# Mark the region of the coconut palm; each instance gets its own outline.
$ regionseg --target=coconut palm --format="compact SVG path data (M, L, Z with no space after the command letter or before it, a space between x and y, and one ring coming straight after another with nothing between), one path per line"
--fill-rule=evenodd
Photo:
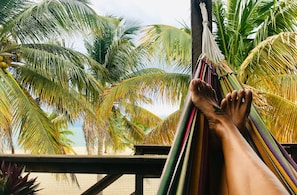
M297 96L296 92L297 88L296 75L297 71L296 63L297 55L296 32L286 32L271 36L256 46L250 53L250 54L242 64L239 70L239 77L243 83L254 87L261 101L257 106L261 108L259 110L265 120L268 127L280 142L286 142L293 143L297 141L296 123L297 111Z
M137 143L142 143L147 134L153 129L161 126L162 121L159 117L145 109L142 105L153 103L152 99L158 98L168 102L170 101L175 102L181 99L181 88L185 89L180 81L185 80L187 86L190 79L188 75L184 78L177 80L179 73L169 73L159 68L154 68L147 65L150 62L146 47L138 46L135 41L139 36L139 25L132 22L116 18L110 18L110 25L103 30L101 38L95 35L93 39L85 44L90 55L100 63L108 72L106 78L96 77L105 87L104 91L99 99L96 114L100 116L100 120L94 121L86 117L84 127L88 148L90 150L96 146L98 147L98 154L102 153L103 140L110 145L116 150L126 146ZM166 139L162 143L168 143Z
M7 146L13 151L12 135L17 135L18 144L24 149L33 153L39 153L64 154L70 147L69 142L57 124L48 115L45 111L54 110L63 115L70 121L77 119L86 112L92 113L92 106L89 102L97 97L101 90L101 86L93 76L86 70L89 68L101 70L101 68L96 61L72 49L66 47L60 36L64 34L71 34L77 30L88 30L93 29L99 31L100 24L96 15L92 9L87 5L86 1L78 0L69 1L63 0L55 0L51 1L45 0L36 1L22 0L2 0L0 3L0 62L0 121L1 139L6 140Z
M258 107L266 120L267 126L272 127L273 134L281 141L296 142L297 134L295 130L296 106L296 70L296 61L293 56L296 56L296 46L295 33L291 33L296 29L297 7L297 2L292 0L276 1L258 1L248 0L240 1L236 0L224 1L213 1L213 7L214 35L220 48L232 68L238 71L242 82L249 85L257 91L261 101L266 104ZM164 59L176 59L183 63L184 58L189 60L184 63L188 64L191 58L189 50L190 48L190 34L183 30L168 26L160 25L151 25L146 29L146 33L143 42L145 46L162 54ZM284 115L288 107L292 110L290 117ZM269 110L269 117L264 116ZM291 32L284 35L280 32Z
M91 57L101 64L102 68L105 68L106 73L103 78L101 73L96 70L93 73L97 79L104 87L104 91L96 103L96 115L100 116L100 120L87 116L84 121L84 130L88 151L90 152L97 146L98 154L103 154L103 145L110 146L115 150L122 149L144 138L146 129L152 124L143 122L143 120L149 121L146 118L156 119L155 122L161 119L144 110L140 106L136 106L136 101L148 101L148 98L142 95L136 94L136 91L125 84L125 80L133 77L132 74L136 72L141 65L141 60L144 55L143 50L135 45L135 39L140 27L134 22L129 22L120 18L110 17L106 17L107 21L105 26L102 31L102 34L95 34L88 40L86 40L86 47L88 52ZM119 92L119 87L126 87L123 92ZM141 117L138 116L141 112Z
M237 69L247 57L250 51L260 43L270 36L278 34L282 32L293 32L296 30L297 2L293 0L274 1L270 0L260 0L262 1L246 0L243 1L233 0L225 2L217 0L213 4L213 12L216 29L214 33L217 42L221 50L226 57L230 65Z
M188 90L188 86L191 79L191 41L190 28L184 24L183 28L177 28L172 26L155 24L144 28L142 37L141 38L141 46L147 49L151 55L151 58L163 59L161 63L165 64L170 71L156 76L149 80L143 80L148 87L147 90L151 92L151 96L155 99L167 103L170 107L170 104L179 106L181 108L172 113L168 113L168 116L155 126L147 136L144 141L145 143L154 144L161 144L170 145L173 139L183 104ZM153 92L155 92L154 85L158 90L158 94Z
M182 73L166 72L164 70L156 69L152 69L150 70L146 69L144 74L138 74L138 75L124 80L117 84L110 87L103 96L103 101L99 108L99 113L102 113L104 121L108 120L108 113L111 113L115 102L119 109L122 110L125 115L124 120L129 119L134 123L124 123L124 129L130 133L134 132L131 127L136 128L135 124L141 124L143 128L139 129L142 133L140 139L134 141L133 143L156 143L169 144L172 140L176 129L175 125L178 118L179 111L173 113L164 120L162 120L140 106L144 103L150 103L154 100L158 100L161 102L165 102L174 104L176 102L180 102L186 92L188 84L190 80L189 74ZM158 135L163 134L163 137Z

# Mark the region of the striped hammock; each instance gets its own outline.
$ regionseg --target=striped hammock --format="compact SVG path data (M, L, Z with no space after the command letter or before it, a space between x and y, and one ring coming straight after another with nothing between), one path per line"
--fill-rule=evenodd
M190 91L187 96L184 108L181 115L175 138L162 174L159 188L158 195L173 194L196 194L200 195L213 194L219 194L216 188L219 184L220 173L223 162L222 152L218 152L209 142L210 137L210 133L207 121L203 114L200 113L191 102ZM297 178L296 174L297 168L296 164L282 147L270 133L254 106L252 105L251 110L246 127L248 131L244 137L259 156L278 178L291 194L297 194ZM203 22L204 27L203 34L203 45L202 50L204 54L200 56L194 77L205 81L211 85L215 89L219 101L230 92L234 90L239 90L243 88L242 84L238 80L236 76L222 56L207 26L207 22ZM205 4L200 4L203 20L208 22ZM210 46L212 48L207 51ZM215 54L209 52L217 52Z

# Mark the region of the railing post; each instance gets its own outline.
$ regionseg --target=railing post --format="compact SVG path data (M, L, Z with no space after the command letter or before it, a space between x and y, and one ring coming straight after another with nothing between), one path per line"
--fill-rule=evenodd
M135 195L143 195L143 175L141 174L136 174L135 177Z

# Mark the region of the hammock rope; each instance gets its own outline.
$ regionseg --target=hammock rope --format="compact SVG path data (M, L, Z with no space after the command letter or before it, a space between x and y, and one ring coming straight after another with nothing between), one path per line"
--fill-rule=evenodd
M220 174L220 170L222 162L222 156L218 155L214 155L214 149L209 143L209 128L208 123L204 115L200 113L191 102L190 92L188 92L180 119L176 134L163 171L159 188L158 195L171 194L196 194L200 195L211 194L218 194L216 187ZM246 127L248 134L243 136L263 161L279 179L286 188L292 194L297 194L297 180L296 176L297 166L287 153L271 134L265 125L256 108L252 105L251 110ZM207 82L215 89L219 101L231 91L243 89L242 85L237 78L235 72L230 68L225 60L208 27L207 9L204 3L200 3L201 12L203 18L202 53L197 63L196 71L193 77L198 78Z

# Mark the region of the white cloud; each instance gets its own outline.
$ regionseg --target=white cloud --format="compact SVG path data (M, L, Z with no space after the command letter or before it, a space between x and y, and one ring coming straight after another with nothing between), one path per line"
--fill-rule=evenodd
M91 0L92 7L96 10L99 15L109 15L121 16L129 19L130 18L134 19L144 24L166 24L176 26L182 26L178 23L185 22L189 25L190 23L190 1L178 0Z

